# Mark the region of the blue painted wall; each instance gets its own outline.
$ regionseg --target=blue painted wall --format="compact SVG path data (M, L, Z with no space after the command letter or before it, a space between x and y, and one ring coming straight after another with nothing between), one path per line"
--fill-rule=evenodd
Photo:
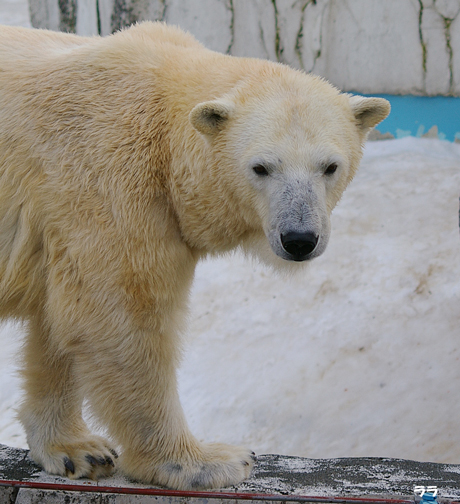
M390 95L383 94L379 95L375 95L386 99L390 101L392 109L389 117L376 127L382 133L390 132L397 138L401 138L405 136L415 136L419 137L426 133L433 126L438 126L438 138L453 141L457 138L460 143L460 97L453 97L437 96L433 97L404 95Z

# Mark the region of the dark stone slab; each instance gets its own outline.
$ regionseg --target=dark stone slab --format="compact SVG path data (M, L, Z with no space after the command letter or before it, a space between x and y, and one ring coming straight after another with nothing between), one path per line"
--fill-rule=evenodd
M308 495L351 496L373 495L378 496L409 497L414 499L414 486L437 486L440 497L460 499L460 465L441 464L386 458L350 458L328 459L311 459L274 455L263 455L258 457L258 462L250 479L241 485L240 490L244 487L247 491L266 492L270 488L273 493L292 493Z
M250 478L238 486L221 490L227 493L231 492L280 496L280 500L305 496L329 498L373 498L402 499L418 501L414 494L414 486L437 486L439 503L460 500L460 465L442 464L383 458L312 459L274 455L260 455ZM184 504L192 500L204 503L222 500L214 493L201 492L201 497L185 498L178 496L152 496L116 495L116 488L131 488L141 490L155 488L134 483L119 475L96 482L85 480L73 480L44 473L28 456L28 451L0 445L0 500L0 504L32 504L40 502L66 502L123 504L128 503L141 503ZM84 485L95 489L97 493L79 493L52 489L29 489L1 486L2 481L34 482L57 485ZM114 488L114 494L97 492L100 486Z

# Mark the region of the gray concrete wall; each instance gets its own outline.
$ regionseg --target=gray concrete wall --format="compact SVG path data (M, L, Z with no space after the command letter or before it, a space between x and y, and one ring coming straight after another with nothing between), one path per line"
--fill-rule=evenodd
M134 22L144 20L161 20L178 25L192 33L209 48L239 56L254 56L279 61L322 75L343 90L373 93L444 95L460 96L460 0L176 0L29 0L32 26L75 32L82 35L100 34L107 35Z

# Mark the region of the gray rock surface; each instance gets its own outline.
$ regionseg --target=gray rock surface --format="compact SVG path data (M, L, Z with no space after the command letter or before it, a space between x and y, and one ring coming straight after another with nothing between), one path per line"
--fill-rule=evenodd
M140 504L158 502L169 504L182 504L193 502L207 504L209 500L223 503L232 500L243 500L253 493L252 500L260 500L299 501L308 501L308 497L325 502L329 499L345 501L355 499L368 500L372 498L412 502L419 500L414 494L414 486L437 486L439 503L450 502L460 499L460 465L439 464L384 458L349 458L320 460L274 455L260 455L250 478L238 486L216 492L189 492L184 494L135 483L119 475L97 482L86 480L72 480L46 474L28 458L28 451L0 445L0 504L71 503L117 504L134 503ZM131 495L127 492L137 492L139 495ZM70 490L69 485L79 487ZM150 491L157 495L145 495Z

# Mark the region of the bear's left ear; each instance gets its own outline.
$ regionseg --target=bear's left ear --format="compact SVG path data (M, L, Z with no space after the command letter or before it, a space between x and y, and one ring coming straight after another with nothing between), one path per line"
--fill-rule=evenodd
M223 129L228 120L234 112L235 106L231 101L222 99L200 103L195 106L190 113L189 119L193 127L199 132L208 136L213 136Z
M382 98L368 98L360 96L351 96L349 100L352 111L357 121L358 127L365 133L382 121L387 117L390 112L391 107L389 102Z

